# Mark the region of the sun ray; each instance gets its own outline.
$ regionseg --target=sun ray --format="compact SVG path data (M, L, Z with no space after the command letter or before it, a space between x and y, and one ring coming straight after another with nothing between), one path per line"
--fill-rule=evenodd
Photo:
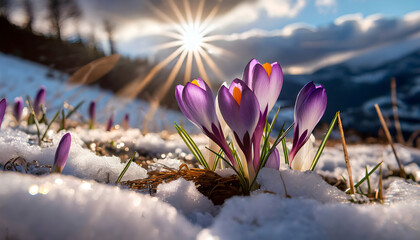
M226 78L222 72L221 73L220 69L210 56L201 48L198 50L202 57L205 61L207 64L211 69L220 79L223 82Z
M175 21L166 14L149 2L147 2L148 5L156 15L168 23L173 25L175 26L174 27L178 32L182 32L183 30L181 26L179 25L175 25L174 24Z
M192 51L188 51L187 59L186 62L184 78L184 84L185 84L191 80L191 75L193 59L193 55Z
M174 2L173 0L170 0L168 1L170 5L172 10L178 19L180 23L181 27L183 27L183 29L186 24L187 23L181 12L177 6Z
M187 23L193 23L192 11L189 3L189 0L183 0L184 4L185 11L187 20Z
M225 49L221 48L209 43L203 43L202 46L207 49L215 51L226 56L233 57L234 57L234 54L232 52Z
M144 79L140 78L138 78L133 81L117 93L118 95L123 96L127 98L131 98L131 99L137 96L143 89L155 76L161 70L180 54L182 53L184 47L180 47L163 60L160 62L154 67L152 69Z
M147 129L148 126L150 121L153 117L155 113L156 109L159 105L161 101L164 97L173 83L180 70L185 58L187 54L187 51L183 51L177 61L166 81L164 85L159 91L156 96L154 100L155 101L157 102L157 106L155 103L152 108L152 106L147 114L148 118L144 121L143 125L143 129Z
M201 18L203 14L204 8L205 0L200 0L197 10L197 13L194 24L197 26L200 24Z
M209 14L205 19L205 20L201 22L199 30L200 30L200 32L207 28L211 21L213 20L217 13L219 9L219 4L214 7L213 8Z
M209 80L208 76L203 63L200 54L197 52L199 51L195 51L193 52L196 63L200 74L202 78L209 86L211 89L211 84Z
M163 36L164 36L178 40L181 40L183 37L183 35L179 33L171 32L164 32L160 34Z
M183 43L184 42L180 40L178 41L169 42L158 45L155 47L155 51L158 51L170 48L177 47L181 46Z

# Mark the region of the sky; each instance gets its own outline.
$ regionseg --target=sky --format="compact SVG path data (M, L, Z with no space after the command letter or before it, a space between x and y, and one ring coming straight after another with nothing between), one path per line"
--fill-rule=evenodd
M124 55L147 58L157 64L173 53L179 47L166 48L161 44L177 41L174 37L178 32L178 41L185 47L185 28L179 33L180 22L184 19L187 23L201 13L201 21L195 26L203 26L203 21L209 16L213 16L204 27L205 34L200 39L206 39L206 47L199 43L205 54L213 60L223 74L216 74L218 78L236 76L251 58L256 58L262 62L279 62L286 73L295 74L310 73L322 67L347 61L356 57L375 54L386 48L387 55L399 55L420 49L420 1L416 0L241 0L125 0L119 1L109 0L79 0L79 4L84 14L84 20L77 26L82 35L94 31L106 51L107 47L106 36L101 25L103 19L107 19L115 25L114 35L118 51ZM64 32L69 38L75 31L74 24L68 23ZM214 72L208 61L203 58L204 66L208 72ZM192 72L199 65L193 57ZM177 58L167 64L167 67L173 67ZM46 25L38 22L39 28ZM193 33L197 27L191 27Z

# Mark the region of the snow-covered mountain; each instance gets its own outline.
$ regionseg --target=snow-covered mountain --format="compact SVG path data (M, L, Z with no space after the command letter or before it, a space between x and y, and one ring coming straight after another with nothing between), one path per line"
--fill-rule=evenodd
M376 112L373 104L378 103L381 108L384 115L392 118L392 111L390 83L392 77L395 77L397 85L397 94L400 120L402 124L402 130L407 134L420 128L420 49L419 49L404 56L377 64L362 64L364 60L359 57L359 64L355 64L357 59L353 59L339 64L326 67L307 75L288 75L284 77L284 85L279 102L280 101L287 106L292 107L297 94L300 89L306 82L313 81L324 86L327 91L329 101L328 102L327 111L323 120L330 121L337 110L342 111L343 121L346 127L355 129L367 132L376 133L380 126Z

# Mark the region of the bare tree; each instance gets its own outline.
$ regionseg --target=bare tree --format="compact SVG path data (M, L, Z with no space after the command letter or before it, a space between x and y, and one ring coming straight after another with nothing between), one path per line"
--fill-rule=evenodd
M81 12L75 0L48 0L49 19L54 32L59 40L61 40L61 31L63 23L67 20L72 19L76 21L81 17Z
M34 11L33 4L31 0L24 0L23 2L23 6L26 16L27 20L25 25L24 27L28 30L32 32L32 27L34 20Z
M10 1L8 0L0 0L0 17L6 18L7 19L9 15L10 11Z
M111 22L106 19L104 21L104 27L108 37L108 41L110 50L110 54L114 54L116 53L115 44L113 37L114 30L114 26Z

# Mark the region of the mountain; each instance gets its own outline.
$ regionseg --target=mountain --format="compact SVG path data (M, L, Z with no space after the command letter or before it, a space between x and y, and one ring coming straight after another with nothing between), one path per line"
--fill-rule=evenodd
M343 122L346 128L351 128L363 132L376 134L380 126L380 124L374 107L374 103L378 103L385 117L390 119L392 124L392 109L390 83L391 78L395 77L397 85L397 94L399 114L403 132L407 135L420 128L420 49L417 50L398 58L383 62L379 64L370 64L361 62L354 64L354 60L322 68L312 74L300 75L286 75L284 78L284 88L281 95L280 102L287 107L292 107L297 94L300 89L306 82L313 81L318 84L322 84L326 88L329 100L326 113L322 121L330 121L333 117L336 111L341 110Z

